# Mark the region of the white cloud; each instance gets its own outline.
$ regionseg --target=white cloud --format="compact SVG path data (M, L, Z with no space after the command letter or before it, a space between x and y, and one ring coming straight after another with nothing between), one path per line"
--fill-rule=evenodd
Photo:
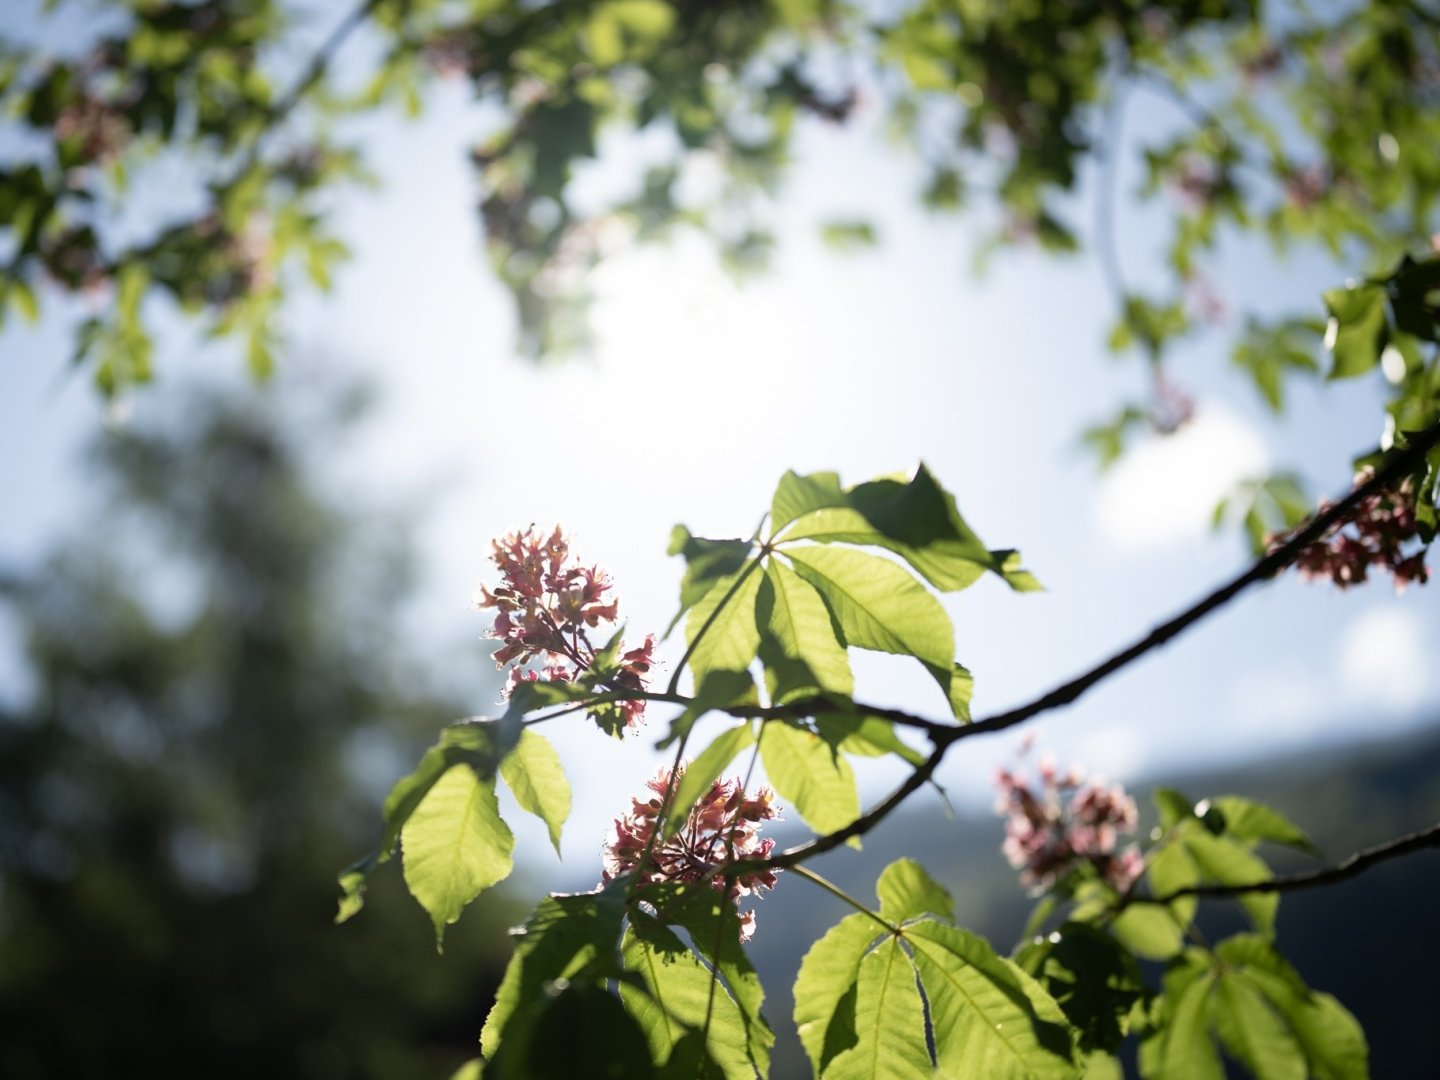
M1205 533L1216 505L1239 480L1265 472L1269 456L1260 434L1244 420L1220 407L1205 404L1193 421L1171 436L1150 438L1127 453L1105 478L1096 501L1097 526L1101 536L1116 548L1127 551L1149 550Z
M1431 697L1435 688L1431 663L1427 658L1424 624L1413 611L1395 608L1376 608L1362 614L1349 625L1340 643L1340 688L1347 700L1398 712L1414 710Z

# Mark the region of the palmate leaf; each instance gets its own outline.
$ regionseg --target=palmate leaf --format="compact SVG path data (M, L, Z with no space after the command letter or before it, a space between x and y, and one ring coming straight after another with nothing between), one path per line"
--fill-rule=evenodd
M457 921L463 908L483 890L506 878L513 868L514 836L500 817L493 774L484 779L467 764L453 765L432 785L401 830L404 876L408 889L430 915L435 926L437 947L442 943L445 926Z
M765 724L760 740L760 752L768 777L776 792L818 833L829 833L850 824L860 815L860 803L853 770L847 761L818 735L779 721L771 721Z
M1068 921L1046 937L1036 937L1021 950L1015 959L1025 971L1041 981L1079 1034L1079 1048L1086 1053L1116 1051L1127 1033L1132 1007L1143 998L1145 987L1136 959L1110 935L1087 924Z
M1320 1080L1365 1080L1368 1076L1368 1050L1362 1029L1353 1016L1330 995L1309 990L1299 975L1266 938L1255 934L1237 934L1216 946L1216 956L1227 965L1234 977L1243 978L1260 992L1271 1007L1277 1012L1303 1053L1311 1075Z
M1216 974L1207 971L1184 983L1170 1003L1163 1027L1142 1045L1139 1061L1141 1074L1149 1080L1224 1080L1224 1070L1210 1037L1208 1019L1210 997L1215 988Z
M1059 1007L1035 981L1010 962L998 957L983 939L964 930L924 920L905 929L930 1007L938 1070L943 1075L970 1075L1001 1078L1074 1078L1080 1074L1073 1058L1069 1025Z
M855 1014L855 1044L835 1057L824 1074L827 1080L930 1080L932 1067L925 1041L925 1009L917 986L915 969L899 941L892 935L862 959L857 976Z
M700 1033L700 1049L726 1080L754 1080L755 1070L748 1053L744 1019L726 988L674 932L646 914L634 911L621 950L626 970L638 976L637 983L621 982L621 1000L647 1036L653 1059L664 1067L688 1034Z
M1286 1025L1270 1007L1257 987L1242 974L1223 973L1216 979L1216 989L1210 1000L1214 1028L1229 1056L1243 1063L1256 1080L1305 1080L1307 1072L1303 1051Z
M1141 1075L1158 1080L1199 1078L1207 1080L1224 1076L1214 1038L1258 1080L1295 1080L1308 1076L1329 1080L1365 1080L1368 1076L1368 1053L1362 1031L1353 1017L1330 996L1311 992L1265 936L1241 933L1218 944L1213 954L1193 947L1171 962L1164 978L1164 992L1155 1011L1156 1027L1140 1048Z
M954 1076L1073 1078L1079 1075L1072 1044L1072 1030L1063 1012L1042 986L1014 964L997 956L984 939L931 917L946 917L952 906L949 896L915 863L903 859L887 868L877 886L885 916L851 915L826 934L807 953L795 985L795 1020L807 1054L820 1077L931 1075L925 1009L933 1042L935 1075Z

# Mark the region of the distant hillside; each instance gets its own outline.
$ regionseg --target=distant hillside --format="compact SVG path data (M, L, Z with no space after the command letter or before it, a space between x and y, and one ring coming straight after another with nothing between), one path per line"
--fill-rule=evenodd
M1440 941L1431 922L1440 890L1440 854L1417 854L1382 866L1342 885L1286 896L1277 925L1281 947L1313 986L1335 994L1357 1015L1369 1036L1375 1078L1435 1076L1440 1054L1440 987L1433 974L1440 961ZM1440 731L1398 740L1315 751L1238 767L1162 777L1136 787L1146 828L1149 790L1155 786L1176 786L1194 798L1234 792L1265 800L1295 819L1331 859L1440 820ZM901 811L866 839L864 851L841 850L815 862L815 869L862 899L873 899L873 884L883 865L902 854L915 857L953 892L962 924L985 935L1001 951L1011 948L1031 906L999 852L1002 828L997 818L968 815L949 821L932 803L924 809ZM809 1070L791 1029L789 991L802 956L816 938L850 909L804 882L784 882L760 904L758 928L751 952L769 993L766 1010L779 1034L773 1076L778 1080L807 1076ZM1202 919L1207 931L1222 935L1241 925L1230 904L1211 904Z

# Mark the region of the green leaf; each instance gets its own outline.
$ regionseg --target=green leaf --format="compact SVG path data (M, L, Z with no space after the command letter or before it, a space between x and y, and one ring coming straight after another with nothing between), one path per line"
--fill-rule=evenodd
M1210 801L1224 814L1227 834L1247 844L1254 844L1264 841L1285 845L1313 854L1318 853L1306 834L1279 812L1261 803L1237 796L1221 796Z
M1174 789L1161 787L1154 791L1152 798L1160 817L1160 827L1168 831L1181 821L1193 816L1193 802L1184 794Z
M1146 959L1165 960L1180 952L1184 945L1184 927L1169 908L1146 904L1132 904L1116 917L1111 927L1112 934L1129 950Z
M1385 291L1377 286L1364 285L1352 288L1330 290L1322 295L1332 321L1332 330L1326 334L1335 361L1329 376L1333 380L1365 374L1375 367L1384 346L1387 331L1384 304Z
M833 1058L824 1076L829 1080L926 1080L932 1076L932 1064L926 1047L924 1007L916 981L915 969L898 940L892 936L863 958L859 966L855 1012L856 1044Z
M1242 975L1223 972L1218 978L1216 991L1210 999L1212 1020L1222 1043L1229 1055L1244 1064L1257 1080L1305 1080L1307 1073L1303 1051L1287 1027L1271 1008L1256 986Z
M762 984L740 941L740 919L737 906L709 885L665 885L645 888L640 895L651 902L666 923L683 927L689 934L694 948L706 962L719 971L738 1008L746 1030L747 1049L751 1059L762 1076L768 1074L770 1055L776 1037L761 1012L764 996Z
M547 826L552 844L559 855L562 828L571 811L571 790L559 757L548 740L530 729L522 732L515 749L501 762L500 773L521 808L539 817Z
M1188 983L1175 1001L1163 1025L1152 1038L1155 1042L1153 1055L1142 1055L1141 1068L1142 1075L1160 1080L1224 1080L1224 1072L1209 1035L1207 1022L1208 1000L1217 977L1209 971Z
M793 524L778 540L782 544L805 538L823 543L841 543L880 547L899 555L936 588L954 592L972 585L987 569L1000 575L1017 590L1028 591L1039 587L1031 575L1020 569L1014 551L989 551L959 514L954 498L937 483L923 464L911 480L880 479L840 492L832 473L797 479L785 508L796 515ZM819 476L825 480L799 489L800 482L816 481Z
M862 959L884 928L868 915L857 913L844 918L811 946L804 957L793 989L794 1019L801 1041L817 1076L824 1072L832 1058L856 1044L855 1013L858 976Z
M954 658L953 630L948 616L936 598L902 568L881 558L850 549L810 546L786 550L797 571L818 590L841 629L848 645L916 658L927 668L950 700Z
M814 719L817 731L826 742L840 752L861 756L872 757L893 753L911 765L920 765L926 757L900 738L892 721L876 716L845 712L821 712Z
M1127 1033L1130 1013L1146 991L1136 960L1109 935L1085 923L1067 922L1035 946L1039 955L1023 966L1042 981L1078 1034L1081 1051L1116 1051Z
M952 714L957 719L968 724L972 718L971 711L974 689L974 678L971 672L961 664L956 663L951 670L948 689L948 696Z
M638 1080L656 1076L645 1033L616 996L599 986L582 984L563 987L558 993L542 995L526 1037L506 1039L489 1071L492 1078L510 1077L528 1080L569 1080L581 1076L612 1080Z
M1311 1072L1319 1080L1368 1080L1368 1050L1362 1029L1353 1016L1331 996L1310 991L1297 973L1266 938L1256 934L1237 934L1218 944L1215 952L1225 964L1238 971L1257 988L1280 1014L1303 1050Z
M706 672L688 705L675 719L666 735L656 743L658 749L664 749L689 732L697 721L710 711L741 705L758 705L759 700L753 677L746 671L713 670Z
M905 928L929 1003L938 1071L941 1075L1030 1078L1069 1078L1079 1075L1073 1060L1067 1022L1058 1006L1032 978L996 955L983 939L966 931L926 921Z
M810 827L819 833L829 833L850 824L860 815L860 804L853 771L848 762L818 735L779 721L770 721L765 724L760 740L760 752L769 779L777 793L793 807Z
M759 652L770 676L772 700L779 704L803 694L826 691L850 696L854 691L854 683L845 646L837 639L828 608L815 588L780 562L772 559L767 566L758 592L756 612L761 634Z
M547 990L561 980L573 983L588 978L606 978L620 974L617 953L626 908L624 890L628 882L618 882L609 888L581 894L556 894L544 899L517 932L516 947L481 1033L481 1052L493 1062L503 1043L513 1038L523 1042L547 994Z
M743 1018L727 990L690 949L670 930L643 912L634 912L621 949L625 968L639 976L638 985L621 983L621 999L647 1036L654 1061L666 1063L684 1036L692 1031L705 1033L704 1050L714 1061L728 1080L754 1080L755 1070L746 1051L747 1040Z
M686 821L691 808L729 765L737 753L754 742L755 734L751 723L747 721L723 732L694 760L686 768L680 781L676 786L663 830L663 838L667 839L675 834Z
M680 606L664 636L668 637L687 611L710 591L717 582L738 572L744 565L753 546L751 542L739 539L712 540L693 536L683 525L676 525L672 531L668 554L682 556L686 562L686 568L681 581Z
M1196 885L1200 880L1200 871L1185 845L1176 837L1152 848L1146 859L1146 877L1152 896L1160 897ZM1186 895L1174 901L1168 906L1180 928L1188 927L1194 916L1198 898Z
M881 917L892 923L901 924L926 914L951 922L955 919L953 901L947 890L933 880L919 863L912 859L902 858L888 865L881 873L876 886Z
M817 509L847 505L847 497L841 487L838 475L832 472L817 473L803 476L788 470L782 477L772 500L770 535L774 538L788 525L803 515Z
M690 610L687 620L687 643L697 643L688 661L694 685L701 686L707 673L715 670L744 671L756 660L760 637L756 622L756 600L763 575L756 573L753 564L722 579Z
M342 891L336 922L343 923L362 909L368 876L390 858L400 838L402 828L433 785L448 769L457 764L466 764L479 775L493 778L501 760L515 745L522 729L516 724L486 720L469 720L443 729L438 744L427 751L414 771L396 784L385 800L382 813L383 827L382 839L379 848L341 873L339 880Z
M457 921L464 906L482 891L507 877L512 869L513 836L499 815L494 776L483 778L472 768L464 764L452 766L434 783L404 825L401 834L404 875L408 889L431 916L436 931L437 947L442 943L445 926Z
M1185 831L1184 842L1204 880L1224 885L1245 885L1269 880L1272 876L1267 864L1241 843L1224 836L1214 836L1202 828L1191 828ZM1279 901L1279 894L1272 892L1243 893L1238 899L1258 930L1272 932Z

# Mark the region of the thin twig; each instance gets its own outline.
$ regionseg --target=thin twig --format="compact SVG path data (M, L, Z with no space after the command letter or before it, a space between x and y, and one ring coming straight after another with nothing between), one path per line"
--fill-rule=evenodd
M1264 881L1240 885L1199 884L1175 890L1157 897L1122 896L1116 906L1116 913L1132 904L1164 905L1185 897L1221 898L1242 896L1253 893L1275 893L1296 891L1329 885L1355 877L1376 864L1425 849L1440 849L1440 822L1429 828L1356 852L1333 866L1274 877Z

